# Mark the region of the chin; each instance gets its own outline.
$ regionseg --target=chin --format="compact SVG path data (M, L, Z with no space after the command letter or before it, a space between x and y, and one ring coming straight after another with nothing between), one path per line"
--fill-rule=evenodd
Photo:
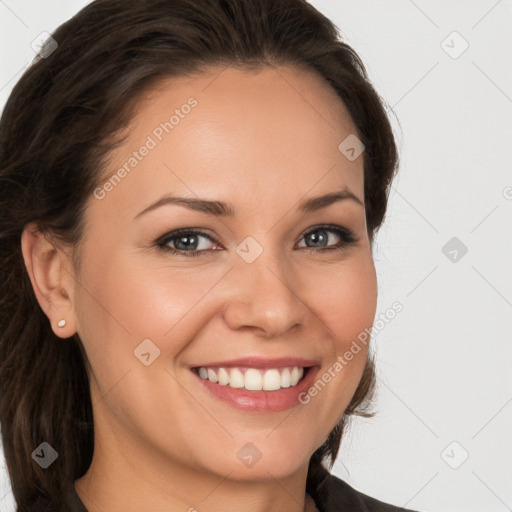
M214 465L215 471L224 475L229 474L230 479L241 481L252 481L256 480L265 481L285 478L294 474L309 465L310 451L305 450L307 443L305 442L299 446L289 447L283 450L283 444L280 449L269 445L268 440L265 446L262 441L259 444L248 441L242 441L239 448L234 453L234 457L226 457L226 452L224 452L223 463L223 468L219 467L218 461Z
M241 465L236 465L233 467L226 467L226 471L223 475L229 473L229 477L231 480L242 481L266 481L284 479L293 475L308 465L309 460L301 460L300 464L281 464L271 460L264 462L261 460L251 467L241 467Z

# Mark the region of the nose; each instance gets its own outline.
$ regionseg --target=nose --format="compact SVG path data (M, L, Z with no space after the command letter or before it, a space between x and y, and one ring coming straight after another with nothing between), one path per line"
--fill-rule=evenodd
M231 272L228 296L224 309L224 320L231 329L252 329L258 336L271 338L279 336L299 327L304 324L307 313L307 308L301 296L299 279L292 267L272 251L265 249L251 264L241 258L235 262L235 269Z

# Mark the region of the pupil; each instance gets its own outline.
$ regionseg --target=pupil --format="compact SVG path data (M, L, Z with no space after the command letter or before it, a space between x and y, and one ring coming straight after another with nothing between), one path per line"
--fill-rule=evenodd
M190 248L191 245L195 245L195 240L196 237L192 236L183 236L178 239L178 243L182 243L183 244L185 248ZM190 243L187 244L186 242L184 243L183 241L189 239L190 241L190 239L194 240L194 242Z
M325 236L325 230L319 230L316 232L312 233L309 235L314 243L318 243L320 241L325 241L326 237ZM320 235L315 234L317 233L320 233Z

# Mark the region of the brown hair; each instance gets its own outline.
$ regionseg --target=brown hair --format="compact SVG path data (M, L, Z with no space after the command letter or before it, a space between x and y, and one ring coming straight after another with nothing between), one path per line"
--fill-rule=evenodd
M364 147L364 194L368 232L371 244L385 217L390 186L399 162L393 133L382 101L371 84L359 55L341 39L336 26L304 0L95 0L51 34L59 48L41 58L37 58L14 87L0 120L0 284L3 293L0 302L0 418L3 447L13 493L20 511L35 510L36 505L63 511L65 497L76 480L85 474L92 460L94 435L85 351L77 333L64 343L54 333L36 299L21 253L20 238L25 226L35 220L40 231L73 248L74 263L79 267L79 251L82 238L85 206L100 179L109 151L115 146L113 135L129 123L131 110L142 93L161 79L204 71L213 65L255 68L273 63L303 66L324 77L347 107ZM376 381L373 358L369 356L360 384L338 425L311 457L306 489L312 489L325 474L321 461L335 460L347 421L351 415L373 416L368 410ZM31 453L45 440L58 452L58 461L45 470L32 460Z

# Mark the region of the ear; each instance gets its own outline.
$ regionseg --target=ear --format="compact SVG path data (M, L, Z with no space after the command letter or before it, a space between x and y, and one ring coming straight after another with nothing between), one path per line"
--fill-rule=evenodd
M42 233L36 223L33 222L25 226L21 238L21 247L25 265L27 269L36 298L42 309L50 321L54 333L61 338L70 338L76 331L76 322L73 305L73 297L74 279L70 256L56 246L48 235ZM66 322L65 327L59 327L58 322L64 318Z

